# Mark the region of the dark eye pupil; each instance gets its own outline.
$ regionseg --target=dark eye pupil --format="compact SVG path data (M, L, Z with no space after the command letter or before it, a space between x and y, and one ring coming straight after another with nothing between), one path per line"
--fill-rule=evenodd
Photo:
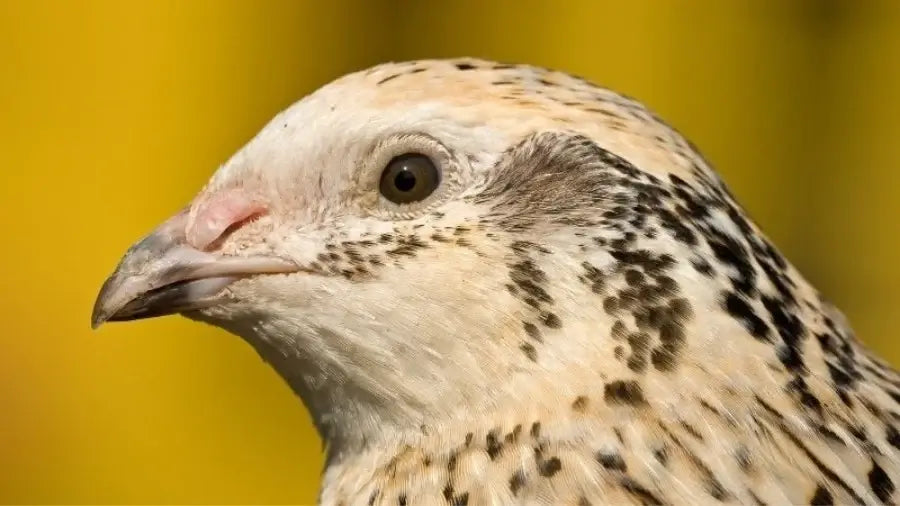
M411 171L407 170L403 170L396 175L394 179L394 184L398 190L403 192L407 192L411 190L415 187L416 181L416 177Z
M418 153L406 153L390 160L383 169L379 185L379 190L383 197L396 204L409 204L425 200L437 189L440 183L441 175L433 160L425 155Z

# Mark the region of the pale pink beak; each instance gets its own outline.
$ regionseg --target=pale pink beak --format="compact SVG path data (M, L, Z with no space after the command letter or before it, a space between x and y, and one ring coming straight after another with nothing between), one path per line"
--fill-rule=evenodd
M103 284L94 306L91 321L93 329L108 321L126 321L191 311L220 304L227 299L226 286L239 279L260 274L290 273L299 271L295 264L278 258L263 256L240 257L216 255L191 246L187 240L188 211L184 210L167 221L127 251L114 272Z

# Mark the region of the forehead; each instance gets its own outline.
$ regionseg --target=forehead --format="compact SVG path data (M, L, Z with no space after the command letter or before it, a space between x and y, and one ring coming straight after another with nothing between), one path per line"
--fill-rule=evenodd
M614 108L620 107L644 109L642 105L610 90L595 85L583 79L561 72L533 66L508 64L472 59L458 60L422 60L378 65L366 70L347 75L322 88L319 92L324 96L344 96L348 90L365 88L367 102L371 107L387 109L425 102L436 101L465 111L472 107L504 117L510 115L520 117L539 116L551 123L570 123L572 114L602 114L604 103Z
M645 171L663 176L670 172L689 180L707 169L701 158L680 135L636 101L566 73L531 66L506 64L474 59L455 60L424 60L383 64L336 79L277 115L239 154L222 169L213 182L273 176L297 166L298 158L308 161L339 157L348 158L369 146L380 135L405 131L428 133L453 148L462 148L497 155L517 140L535 132L557 130L576 132L586 136Z

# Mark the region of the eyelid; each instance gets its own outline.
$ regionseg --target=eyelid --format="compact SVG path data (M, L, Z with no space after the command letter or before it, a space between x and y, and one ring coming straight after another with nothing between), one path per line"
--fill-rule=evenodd
M450 150L436 139L426 134L402 133L382 140L371 151L368 164L369 182L366 191L373 191L377 197L375 214L391 219L412 219L420 216L429 209L445 200L451 189L449 171L454 170L455 160ZM395 158L411 152L416 152L428 157L434 164L438 172L438 187L432 194L421 201L403 204L394 203L385 198L379 190L381 176L388 163Z

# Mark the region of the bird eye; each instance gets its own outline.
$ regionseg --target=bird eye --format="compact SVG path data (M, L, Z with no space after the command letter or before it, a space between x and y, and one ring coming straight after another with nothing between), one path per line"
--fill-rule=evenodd
M388 200L397 204L407 204L424 200L436 190L440 182L440 174L432 160L427 156L416 153L408 153L394 158L387 164L381 176L379 189L381 194Z

